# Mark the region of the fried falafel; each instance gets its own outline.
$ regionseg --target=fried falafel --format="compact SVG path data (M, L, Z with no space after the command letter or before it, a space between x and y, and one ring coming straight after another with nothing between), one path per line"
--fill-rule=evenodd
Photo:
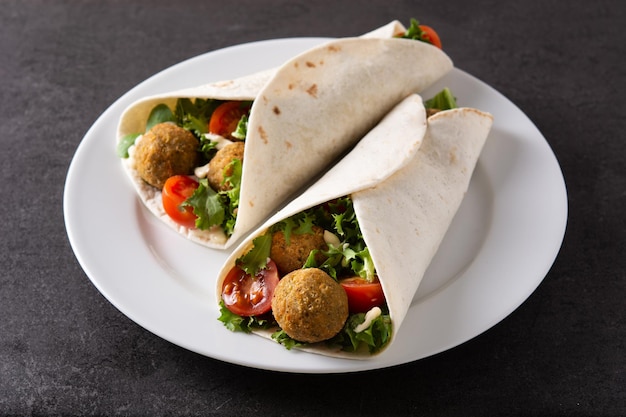
M327 250L328 246L324 238L324 229L318 226L312 226L313 233L296 234L292 233L289 238L289 244L288 244L283 231L277 231L272 234L272 243L270 251L270 258L274 260L279 270L282 274L287 274L297 269L301 269L308 258L311 251L316 250ZM320 265L325 259L323 254L319 253L316 256L316 260Z
M207 178L210 186L216 191L226 191L232 188L232 184L226 181L225 182L225 177L232 175L232 168L228 167L234 159L238 159L243 162L245 143L240 141L238 141L224 147L218 151L209 163L209 168Z
M276 288L272 300L272 311L277 322L284 332L293 339L302 342L314 343L330 339L342 330L348 316L348 299L345 291L342 286L322 270L315 268L307 268L293 271L282 278Z
M190 132L172 123L158 123L142 136L135 147L134 156L136 169L142 179L152 186L161 189L168 178L175 175L189 175L197 165L199 160L198 147L199 143L196 137Z

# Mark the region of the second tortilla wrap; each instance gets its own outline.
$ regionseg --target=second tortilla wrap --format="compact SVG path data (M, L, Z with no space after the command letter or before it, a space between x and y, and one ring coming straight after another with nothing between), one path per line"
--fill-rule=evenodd
M383 289L392 324L391 338L385 347L390 345L398 332L410 306L414 295L427 269L450 225L467 191L472 174L493 122L492 115L470 108L459 108L438 113L428 119L428 127L415 155L400 166L388 165L385 171L389 176L379 181L346 181L346 174L359 169L364 178L373 179L372 171L378 172L382 167L370 165L371 152L361 152L364 148L356 148L322 178L243 241L226 262L218 277L217 293L220 298L225 276L239 258L250 250L253 240L267 231L273 225L297 213L346 195L351 197L362 234L370 253ZM362 359L372 357L367 351L345 352L320 342L299 348L330 356ZM275 329L254 331L270 339ZM392 156L390 152L382 153L388 157Z

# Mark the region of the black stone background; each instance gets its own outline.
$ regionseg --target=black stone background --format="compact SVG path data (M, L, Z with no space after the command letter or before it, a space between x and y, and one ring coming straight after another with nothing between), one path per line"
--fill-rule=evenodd
M318 416L421 415L626 416L625 216L626 188L625 104L626 8L621 0L429 1L380 0L364 2L253 0L237 1L3 0L0 4L0 163L2 200L0 216L0 415L127 415L140 416L211 415ZM561 252L544 281L523 305L496 326L467 343L435 356L394 368L347 375L294 375L244 368L195 354L152 335L119 312L93 286L76 261L66 235L62 207L64 181L75 150L89 127L108 106L140 81L180 61L222 47L263 39L303 36L349 36L359 34L397 18L406 23L413 15L437 28L456 65L496 88L520 107L542 131L561 164L568 190L569 220Z

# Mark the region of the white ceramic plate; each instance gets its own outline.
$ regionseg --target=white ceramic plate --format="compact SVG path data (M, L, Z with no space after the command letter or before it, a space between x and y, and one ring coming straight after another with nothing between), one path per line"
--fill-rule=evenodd
M567 216L566 190L560 167L546 141L530 120L512 103L492 88L457 68L422 95L427 97L444 86L451 87L461 106L472 106L492 113L496 120L478 164L467 195L413 302L395 343L379 356L365 361L330 358L286 349L260 337L230 332L219 322L213 279L228 254L223 251L207 249L184 239L152 217L136 197L115 153L116 126L123 109L134 101L145 96L239 76L278 65L293 55L322 42L323 38L296 38L254 42L211 52L183 62L159 73L129 91L104 112L87 133L78 148L68 171L64 199L64 213L69 239L78 260L91 281L108 300L132 320L157 335L182 347L216 359L251 367L289 372L320 373L353 372L387 367L417 360L461 344L493 326L517 308L537 287L549 270L559 250L564 234Z

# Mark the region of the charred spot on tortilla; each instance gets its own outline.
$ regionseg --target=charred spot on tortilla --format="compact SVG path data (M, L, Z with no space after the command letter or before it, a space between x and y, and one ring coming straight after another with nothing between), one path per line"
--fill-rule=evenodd
M267 144L268 142L267 132L265 130L262 126L259 126L258 129L259 134L264 143Z
M291 90L293 90L295 86L294 85L293 83L289 83L288 85L288 89Z
M279 115L280 115L281 112L278 106L274 106L273 110L274 114Z
M293 145L290 141L286 141L285 143L288 150L289 149L293 147Z
M310 61L306 61L306 66L310 68L314 68L316 67L315 63L314 63Z
M232 80L227 80L229 81L224 81L216 83L216 86L219 87L228 87L233 85L234 83L234 81Z
M318 90L317 84L312 84L306 91L307 93L314 98L317 98L317 94Z
M342 49L339 46L335 45L329 45L327 49L332 52L338 52Z
M458 159L457 156L457 147L452 147L449 152L449 161L451 165L456 163Z

